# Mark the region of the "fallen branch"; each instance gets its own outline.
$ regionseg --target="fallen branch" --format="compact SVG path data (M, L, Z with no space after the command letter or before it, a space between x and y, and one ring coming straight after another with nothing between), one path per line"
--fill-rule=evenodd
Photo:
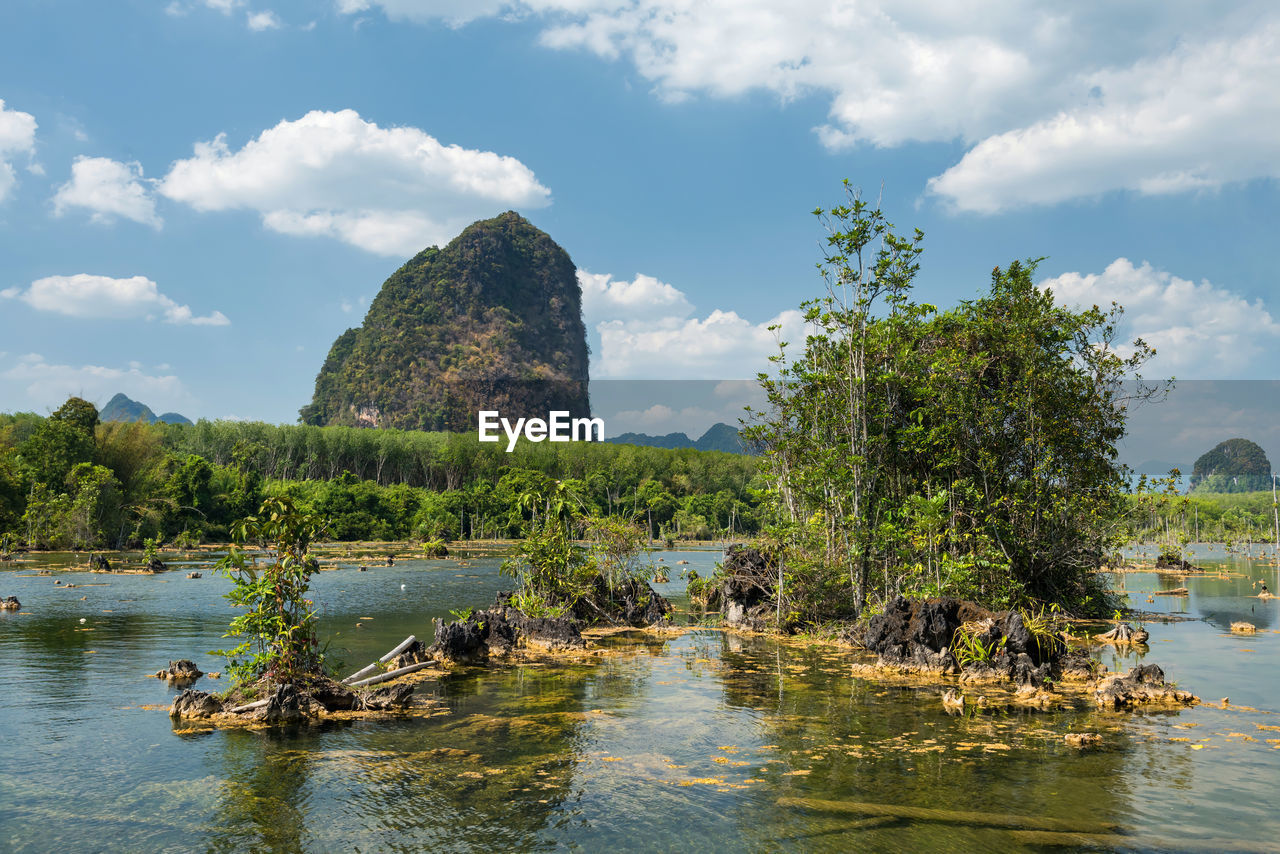
M423 669L436 663L429 661L415 664L402 668L383 673L357 681L347 683L352 688L381 683L415 671Z
M351 685L356 680L376 670L379 664L384 663L390 660L401 653L416 641L415 635L411 635L389 652L383 656L376 662L370 664L342 680L342 684L346 684Z
M270 698L256 701L227 710L232 714L238 714L264 707L269 703Z

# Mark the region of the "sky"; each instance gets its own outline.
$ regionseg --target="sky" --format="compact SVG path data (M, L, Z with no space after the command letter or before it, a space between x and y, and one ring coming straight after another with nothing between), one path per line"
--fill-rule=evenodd
M1280 209L1280 7L1273 2L925 0L7 0L0 4L0 411L49 412L74 393L101 405L120 391L162 413L294 423L334 337L359 322L383 280L422 247L446 243L472 221L516 209L565 247L580 271L593 380L750 379L774 349L773 324L795 341L799 302L823 292L816 268L824 233L812 210L843 201L843 178L880 203L900 230L926 233L915 299L944 307L981 294L995 265L1042 256L1038 280L1070 305L1124 304L1123 335L1153 343L1159 354L1146 374L1197 380L1273 380L1280 350L1275 239ZM637 407L625 429L697 431L713 406Z

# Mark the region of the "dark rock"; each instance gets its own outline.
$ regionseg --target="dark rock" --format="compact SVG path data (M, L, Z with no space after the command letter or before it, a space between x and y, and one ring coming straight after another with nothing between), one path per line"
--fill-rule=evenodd
M285 684L279 686L269 699L262 717L267 723L282 724L297 722L302 718L302 699L296 688L291 684Z
M414 640L412 644L392 660L390 670L398 669L429 661L433 658L426 646L420 641Z
M591 592L577 601L572 608L572 615L586 624L601 622L607 624L622 624L638 627L644 627L661 623L671 609L669 602L654 590L645 580L633 579L621 583L610 589L602 577L596 576Z
M187 688L174 699L169 712L171 717L178 718L205 718L215 714L221 713L224 709L222 702L215 696L206 692Z
M457 664L478 664L487 662L489 655L486 627L482 628L473 614L471 618L446 624L442 619L435 619L435 636L432 651L436 656L446 661Z
M154 557L149 560L146 569L150 572L162 572L167 570L167 566L158 558Z
M776 616L774 593L777 575L776 565L759 550L734 544L726 549L723 567L723 580L720 586L721 612L728 626L753 631L765 631Z
M358 701L358 697L356 693L345 686L335 682L326 682L318 686L313 687L307 692L311 700L327 711L347 711L356 708Z
M1113 674L1100 680L1095 690L1095 699L1100 708L1121 709L1139 705L1190 705L1198 702L1198 698L1186 691L1179 690L1165 682L1163 671L1157 664L1135 666L1125 675Z
M90 557L90 568L92 571L111 572L111 564L105 556L95 554Z
M0 610L10 610L15 611L20 610L21 605L18 599L14 596L9 596L0 603Z
M193 682L204 675L192 660L179 660L177 661L170 661L167 670L160 671L156 674L158 678L162 678L174 682Z
M519 640L553 649L584 648L586 644L581 635L581 622L572 617L530 617L510 605L511 593L499 593L492 609L484 613L496 622L505 623L511 627Z
M409 705L415 688L412 684L399 683L380 687L361 693L357 699L357 708L367 711L380 711L403 708Z

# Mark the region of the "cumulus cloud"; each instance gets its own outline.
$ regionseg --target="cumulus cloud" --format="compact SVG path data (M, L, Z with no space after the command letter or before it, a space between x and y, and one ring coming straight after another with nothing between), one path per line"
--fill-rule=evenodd
M148 374L135 363L123 368L97 365L71 365L50 363L40 354L29 354L19 358L16 363L0 373L0 378L21 385L32 407L50 409L60 405L71 395L102 403L115 393L122 392L135 399L144 399L159 411L174 410L191 401L178 376Z
M38 169L34 163L36 122L32 114L6 108L4 99L0 99L0 202L4 201L17 183L16 172L12 162L15 156L25 156L33 170Z
M989 213L1027 204L1046 204L1122 189L1153 196L1217 187L1233 181L1280 176L1280 164L1274 156L1275 140L1280 133L1280 26L1273 25L1240 39L1221 39L1205 44L1183 44L1169 56L1143 61L1124 69L1098 71L1085 80L1098 95L1093 101L1031 125L983 139L954 166L929 182L929 189L961 211Z
M695 311L683 291L642 273L631 280L615 280L611 275L579 271L586 324L599 335L600 344L592 360L592 376L602 379L639 379L659 377L674 379L748 378L769 367L768 357L777 351L777 339L795 340L795 334L803 334L804 325L801 313L789 310L763 323L753 323L732 311L714 310L704 318L690 317ZM780 325L781 330L769 330L769 326Z
M350 109L337 112L313 111L295 121L284 120L233 152L224 136L196 145L193 157L175 162L158 188L163 195L201 211L256 210L267 229L290 235L333 237L370 252L386 255L410 255L430 244L444 244L471 222L512 207L528 208L549 205L550 191L537 181L532 171L516 158L444 144L415 127L381 128Z
M230 320L219 310L203 316L195 315L189 306L180 304L160 292L155 282L142 276L119 278L86 274L51 276L35 280L28 289L11 288L0 292L0 298L21 300L36 310L83 318L142 319L151 320L157 318L172 324L210 326L229 326Z
M109 224L118 216L160 229L163 224L155 209L155 201L144 181L142 166L135 162L126 164L106 158L80 156L73 162L71 179L59 187L54 196L55 215L62 215L70 208L83 208L90 211L92 221Z
M539 41L548 48L581 50L611 61L627 61L667 101L702 95L731 98L762 90L785 102L804 95L823 97L829 104L827 121L814 130L831 150L860 145L895 146L914 141L966 143L968 155L930 184L931 192L957 210L993 212L1027 204L1044 204L1116 190L1164 194L1277 175L1273 145L1280 123L1280 52L1277 48L1280 8L1267 0L1239 0L1228 8L1211 4L1139 2L1050 4L1037 0L999 0L978 4L939 0L518 0L339 0L339 10L351 13L379 8L391 19L459 25L476 18L531 19L541 24Z
M577 275L582 292L583 310L587 323L616 318L655 317L684 317L693 312L693 307L682 292L670 285L650 276L639 274L632 281L614 280L610 274L594 274L580 269Z
M257 32L280 28L284 25L282 21L273 11L268 10L254 13L248 13L247 18L247 25L250 31Z
M1139 337L1157 349L1157 356L1146 370L1146 374L1208 379L1242 375L1266 355L1269 368L1276 348L1280 343L1280 327L1261 300L1249 301L1239 294L1205 280L1196 283L1156 269L1146 262L1137 267L1126 258L1117 258L1100 274L1067 273L1044 281L1039 286L1051 290L1059 302L1071 306L1108 305L1113 301L1125 307L1123 334L1125 341ZM1126 356L1132 351L1127 348L1116 348Z

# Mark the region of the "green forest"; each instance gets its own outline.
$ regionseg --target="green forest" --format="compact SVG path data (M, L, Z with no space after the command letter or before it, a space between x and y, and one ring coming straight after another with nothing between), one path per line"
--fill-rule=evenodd
M707 539L753 534L760 526L755 459L742 455L684 449L674 450L601 443L520 443L510 455L496 444L478 442L475 434L202 421L193 425L100 422L94 405L74 397L48 417L27 413L0 415L0 532L13 545L45 549L135 548L152 539L164 543L226 542L231 524L255 511L266 496L285 497L327 522L327 537L336 540L507 538L524 536L533 515L517 501L530 482L543 475L565 483L587 513L624 517L649 525L654 538Z

